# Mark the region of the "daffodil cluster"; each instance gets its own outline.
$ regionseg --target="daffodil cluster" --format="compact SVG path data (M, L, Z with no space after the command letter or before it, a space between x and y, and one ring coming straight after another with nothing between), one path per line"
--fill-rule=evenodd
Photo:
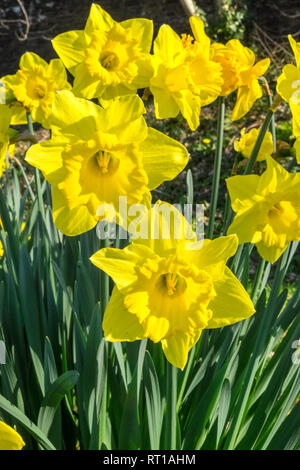
M189 158L186 148L180 143L147 125L144 115L147 110L137 91L145 88L153 97L156 117L160 119L176 117L180 112L193 131L199 127L201 108L236 91L238 96L230 119L235 120L242 118L263 94L258 79L269 67L270 59L256 61L254 53L234 38L225 45L211 42L204 29L204 22L198 17L189 18L193 36L187 34L180 36L168 25L161 26L153 43L153 22L142 18L117 22L97 4L93 4L84 29L62 33L53 39L52 44L59 57L48 63L34 53L27 52L21 58L17 74L3 77L7 104L1 105L0 146L0 161L2 166L10 144L10 124L22 124L30 117L52 131L49 140L31 146L26 155L26 161L40 170L51 186L54 224L66 236L76 236L94 228L100 220L111 221L111 212L98 209L113 206L117 224L128 226L120 210L120 198L126 197L128 204L143 204L146 209L139 219L139 224L147 226L146 235L131 236L131 243L123 249L103 248L91 257L92 263L112 277L115 285L103 319L104 336L110 341L132 341L149 338L156 343L160 342L168 361L177 367L184 369L190 351L206 328L217 328L235 323L251 316L255 310L249 295L227 265L228 259L234 255L239 243L255 243L262 257L271 262L276 261L292 240L300 240L300 182L298 174L290 174L271 158L274 149L271 133L267 131L256 159L267 161L267 170L261 175L235 176L226 180L232 205L236 214L226 236L211 240L197 240L192 228L180 213L173 208L174 218L168 219L164 208L169 214L173 211L169 204L160 202L151 207L151 191L165 181L174 179L186 166ZM287 65L278 81L277 90L290 104L293 110L295 135L299 132L296 148L300 147L300 119L298 93L300 47L290 38L298 66ZM259 132L256 128L247 133L243 129L239 140L234 143L234 149L249 159ZM73 77L73 87L68 83L66 68ZM159 229L156 235L152 233L153 225Z

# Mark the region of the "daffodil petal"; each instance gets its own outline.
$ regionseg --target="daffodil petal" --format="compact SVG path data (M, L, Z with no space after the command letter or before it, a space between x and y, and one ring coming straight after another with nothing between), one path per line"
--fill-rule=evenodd
M59 128L63 129L64 134L72 133L73 134L84 140L88 140L92 136L96 129L96 121L98 118L101 108L91 101L76 97L71 91L64 90L56 94L56 95L53 105L51 119L51 127Z
M165 355L168 361L177 368L184 369L188 358L188 354L190 350L199 339L202 331L197 331L193 337L189 335L179 332L175 335L162 340L162 347Z
M234 219L232 223L228 228L227 235L237 234L239 240L239 244L250 242L254 242L255 236L256 238L257 226L262 217L258 213L257 209L254 205L249 207L249 209L235 215Z
M62 138L53 138L53 139L31 146L27 151L25 160L30 164L37 168L41 170L45 178L52 184L58 183L61 181L61 177L59 176L63 170L63 161L62 154L65 148L66 144L66 140Z
M194 36L196 40L200 43L203 48L204 51L208 50L209 52L210 43L211 43L210 39L207 35L206 36L204 23L201 18L196 16L193 16L189 18L190 25Z
M276 91L285 101L294 103L298 105L300 102L300 69L292 64L288 64L283 67L281 75L277 79Z
M226 179L226 183L229 193L232 207L234 211L238 211L240 208L243 200L252 198L257 192L257 188L259 183L260 177L257 175L236 175Z
M63 196L60 190L59 190L54 186L52 189L53 215L54 222L56 226L60 231L66 235L71 236L75 236L86 232L92 229L96 225L98 221L96 217L90 213L87 206L82 204L77 206L78 207L69 208L66 200Z
M114 26L115 22L110 15L106 11L102 9L100 5L93 3L90 10L89 16L86 23L85 29L85 33L89 35L95 30L99 30L104 32L110 30Z
M217 328L236 323L249 317L256 311L251 300L247 292L239 281L230 270L227 266L225 269L223 278L214 283L214 287L217 294L210 303L208 308L212 310L213 314L212 318L208 322L207 328Z
M262 94L261 88L257 80L253 80L249 86L243 86L238 89L236 103L231 116L231 120L234 121L241 119L250 110L254 103L257 99L261 98Z
M200 122L201 100L199 96L196 95L189 89L180 91L176 97L176 101L183 116L186 120L191 130L196 130L199 126Z
M137 280L137 276L136 267L147 258L151 258L155 255L148 247L134 243L123 249L107 248L102 249L95 253L90 259L93 264L107 273L112 278L119 289L121 289L129 285Z
M0 124L0 134L6 134L8 130L10 124L12 113L11 109L5 104L0 104L0 113L1 117Z
M300 164L300 136L298 137L297 137L295 142L293 146L295 148L296 154L296 159L298 164Z
M149 338L156 343L161 341L165 337L168 332L169 328L169 323L168 319L163 316L158 317L150 314L146 316L145 320L141 323L144 331L144 336Z
M138 237L132 242L148 246L151 250L161 256L169 256L167 255L173 253L180 247L184 249L187 240L195 242L196 238L191 226L178 209L170 204L162 201L157 201L150 211L144 215L138 223L143 224L143 218L146 218L145 226L148 230L148 236L143 238ZM132 227L134 232L134 220L128 228Z
M82 63L77 66L76 71L75 77L73 85L73 90L74 94L87 99L91 99L101 94L102 87L100 79L93 76L88 73L85 65L86 64Z
M140 148L143 155L143 162L144 168L148 176L149 182L148 184L151 191L158 186L164 181L172 180L184 169L188 162L188 153L186 149L183 145L162 133L152 128L148 128L148 137L141 143Z
M143 52L149 53L151 48L152 43L153 31L153 21L143 18L135 18L133 19L129 19L124 21L120 23L123 28L130 30L131 35L138 41Z
M19 67L22 68L26 68L30 69L39 66L46 67L48 66L47 62L36 54L31 52L27 52L22 55L22 56L20 60Z
M159 30L158 34L154 42L154 54L159 55L163 63L173 66L175 58L179 51L183 51L183 47L182 42L180 38L170 26L166 25L162 25Z
M67 73L62 61L59 59L52 59L49 64L48 69L48 74L53 77L55 78L58 88L63 89L67 89L67 86L70 90L71 89L71 85L67 83Z
M288 35L288 38L292 49L295 57L296 64L299 69L300 66L300 43L295 41L291 35Z
M21 450L25 445L24 441L23 440L19 433L18 433L11 427L2 421L0 421L0 450Z
M198 250L187 250L185 254L186 259L188 259L200 269L205 269L213 278L215 280L223 276L225 265L228 259L234 255L238 246L238 239L236 235L230 235L217 238L213 240L206 239L202 241L202 247Z
M103 92L99 98L99 101L101 105L105 108L111 105L112 101L113 100L117 98L122 96L131 94L136 95L136 88L130 89L125 85L123 84L119 84L119 85L107 87Z
M267 261L271 263L275 263L288 247L288 243L286 243L284 247L272 246L268 246L262 241L260 241L260 242L256 244L257 249L261 257Z
M226 44L226 48L238 53L239 59L241 63L242 64L246 66L248 67L246 68L253 66L255 62L255 56L254 52L250 49L242 45L242 43L237 39L231 39L233 40L229 40Z
M143 329L136 316L128 311L124 306L124 296L118 291L117 287L114 287L112 294L104 314L103 325L104 335L106 339L112 342L127 341L134 341L144 339L144 334Z
M156 87L150 85L150 89L153 94L154 98L155 114L157 119L161 119L170 118L176 117L179 113L180 110L178 104L168 90L160 88L155 86Z
M77 65L81 63L84 59L85 55L84 50L86 46L86 41L84 31L80 30L76 30L62 33L57 36L52 40L52 44L54 49L63 62L66 67L74 76Z
M136 95L128 95L117 98L110 102L110 106L104 109L98 119L99 124L101 127L101 131L117 135L120 142L125 143L139 142L145 139L147 135L147 124L142 116L145 112L145 108L142 100Z

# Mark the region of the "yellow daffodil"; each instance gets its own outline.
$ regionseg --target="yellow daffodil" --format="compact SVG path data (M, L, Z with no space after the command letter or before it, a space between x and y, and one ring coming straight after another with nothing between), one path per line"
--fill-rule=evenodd
M300 43L297 43L290 34L288 38L295 57L296 65L290 64L284 66L281 74L277 80L277 92L283 99L289 103L293 118L293 133L296 138L294 146L296 153L297 162L300 163Z
M71 86L67 81L66 71L61 60L57 59L51 60L49 64L36 54L27 51L20 59L19 69L15 75L8 75L2 78L7 90L7 95L6 100L13 112L11 124L23 124L27 122L26 113L28 110L32 116L32 120L41 123L44 127L48 127L48 119L52 110L52 105L57 91L71 88Z
M11 427L7 425L7 424L0 420L0 450L21 450L25 445L25 444L22 438L19 433L18 433Z
M296 155L297 163L300 164L300 104L294 104L290 99L290 108L292 113L293 119L293 133L296 139L294 144L293 146L296 152Z
M284 100L296 104L300 105L300 43L297 43L290 34L288 37L290 44L295 56L296 66L292 64L288 64L283 67L281 75L277 78L277 91Z
M124 249L106 248L99 251L91 257L92 263L112 277L116 285L105 312L103 322L104 335L108 341L132 341L148 338L155 342L161 342L164 353L169 362L182 369L185 367L189 351L198 340L204 328L217 328L237 322L254 314L254 307L247 293L241 284L226 265L227 260L235 253L238 243L237 236L220 237L214 240L197 241L188 223L176 209L172 208L174 217L168 217L170 205L159 201L141 220L148 221L148 237L136 237L129 246ZM155 238L152 228L157 227Z
M237 212L227 234L237 234L240 244L249 242L255 244L262 258L272 263L276 261L286 249L290 241L300 240L300 174L290 173L286 170L271 157L266 157L267 169L261 176L255 175L239 175L231 177L226 180L233 210Z
M136 93L137 89L148 86L150 76L152 72L150 61L150 50L152 41L153 29L153 22L144 18L127 20L119 23L113 20L110 15L97 4L92 4L87 22L84 30L70 31L56 36L52 42L55 50L70 72L75 76L74 83L74 93L85 98L99 97L103 100L108 100L117 96L132 93Z
M65 91L58 94L53 107L52 127L52 139L33 146L27 152L26 161L39 168L52 186L53 210L54 220L57 228L67 235L77 235L93 228L100 218L98 210L99 206L112 203L118 215L119 205L119 196L127 196L128 204L140 203L149 192L164 181L172 179L184 168L188 160L188 153L184 146L156 130L147 127L143 114L145 110L142 100L138 96L128 95L111 101L109 106L104 109L89 101L76 97L70 92Z
M176 117L180 111L193 131L198 127L201 107L213 102L219 96L223 81L221 75L221 67L210 59L210 39L205 35L203 22L198 18L190 24L194 30L199 32L196 42L190 37L185 36L181 39L168 25L161 26L154 42L154 54L153 59L154 73L150 81L150 89L154 97L155 112L158 119Z
M13 153L14 149L14 145L10 145L10 140L17 132L9 127L11 122L12 112L6 104L0 104L0 177L5 169L7 162L7 155Z
M234 148L237 152L241 152L245 158L250 158L252 151L258 137L259 133L259 129L253 128L247 133L245 133L245 127L241 131L241 138L234 141ZM257 161L261 161L265 160L267 156L269 156L274 152L274 148L272 136L271 132L267 131L264 138L262 143L257 157Z
M211 49L212 59L222 65L223 81L222 96L226 96L238 89L236 103L231 116L232 121L240 119L250 110L256 100L262 97L262 90L257 78L264 74L270 65L270 59L268 58L261 60L255 64L255 56L252 50L243 46L239 40L234 39L229 41L224 45L218 43L212 44Z

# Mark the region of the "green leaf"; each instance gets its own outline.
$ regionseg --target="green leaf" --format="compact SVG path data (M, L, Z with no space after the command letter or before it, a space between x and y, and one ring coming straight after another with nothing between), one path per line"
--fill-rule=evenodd
M64 397L66 393L72 389L76 384L80 374L76 371L67 371L60 376L50 385L42 402L38 417L38 427L47 435L53 421L55 413L61 401Z
M11 416L31 434L35 439L44 449L49 450L55 450L55 448L43 432L22 412L15 406L10 403L6 398L0 395L0 408L7 412Z
M219 442L223 432L228 414L230 404L231 394L231 388L230 381L226 378L225 377L220 395L219 402L218 416L217 425L217 443Z
M163 417L163 404L160 392L160 387L158 378L154 364L148 350L146 353L143 369L144 389L146 401L147 421L148 426L151 450L155 450L160 449L160 441L162 429Z

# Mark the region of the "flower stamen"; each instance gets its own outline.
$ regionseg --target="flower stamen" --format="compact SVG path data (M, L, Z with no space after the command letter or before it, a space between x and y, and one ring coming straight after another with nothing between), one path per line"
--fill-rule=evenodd
M168 273L162 276L164 276L165 285L169 296L173 295L176 291L178 276L174 273Z
M104 174L108 173L111 159L111 155L110 153L106 151L100 150L96 155L98 165L102 173Z
M103 55L100 59L101 65L107 70L111 70L116 69L119 63L119 60L115 53L109 52L108 52L104 54Z

